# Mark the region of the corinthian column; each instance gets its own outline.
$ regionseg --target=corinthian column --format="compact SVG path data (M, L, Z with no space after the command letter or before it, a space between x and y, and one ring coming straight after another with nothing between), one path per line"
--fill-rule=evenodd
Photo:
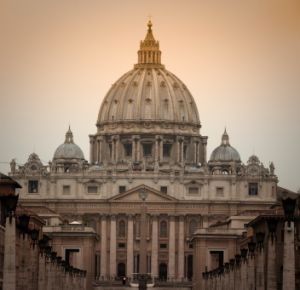
M129 215L128 217L127 242L127 276L131 278L134 271L133 268L133 229L133 219L132 215Z
M169 277L171 280L175 278L175 217L173 216L170 217L169 230L169 258L168 265L169 269L168 271Z
M178 278L179 280L183 280L184 278L184 217L182 216L180 216L179 221L179 227L178 246Z
M110 223L110 277L114 278L116 275L116 218L115 216L111 216Z
M153 215L152 220L152 247L151 252L152 250L151 259L151 269L152 277L154 278L158 277L158 217L155 215Z
M105 215L102 215L101 220L101 267L100 271L101 273L101 277L103 277L103 279L106 279L107 273L107 220Z

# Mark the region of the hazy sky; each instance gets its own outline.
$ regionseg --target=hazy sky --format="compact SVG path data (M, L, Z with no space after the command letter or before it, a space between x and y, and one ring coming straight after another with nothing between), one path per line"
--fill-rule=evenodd
M100 104L111 85L124 73L131 69L136 62L139 41L145 37L148 15L152 16L154 36L161 42L162 62L186 84L196 100L202 125L201 134L208 136L208 155L218 145L225 126L229 134L231 143L240 153L244 163L254 152L266 166L274 162L280 185L296 191L299 187L300 140L300 0L181 0L154 0L150 1L136 0L81 0L48 0L0 0L0 130L1 134L0 161L0 171L6 173L9 168L8 162L14 157L20 165L25 163L29 154L35 151L45 163L52 159L55 148L64 141L64 135L70 123L77 144L83 149L86 159L90 156L88 135L96 132L95 125Z

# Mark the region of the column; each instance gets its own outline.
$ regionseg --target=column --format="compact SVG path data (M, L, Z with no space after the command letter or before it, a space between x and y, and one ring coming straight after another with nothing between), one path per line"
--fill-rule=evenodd
M196 165L197 161L197 143L198 142L194 141L194 154L193 161Z
M180 159L182 164L183 164L185 160L184 159L184 138L182 138L181 144L180 149L181 147L180 155Z
M248 261L247 278L247 286L249 290L254 290L255 288L255 258L253 253L249 253Z
M114 138L115 142L115 160L113 161L118 162L119 156L119 136L115 136Z
M4 246L4 254L3 277L3 290L15 290L16 288L16 228L15 217L9 218L8 216L6 219L5 229Z
M163 138L161 138L159 144L159 160L162 161L163 161Z
M107 277L107 217L104 215L102 215L101 220L101 259L100 272L100 276L104 279L108 278Z
M46 269L46 265L45 258L44 254L40 254L39 256L38 279L38 288L39 290L47 288L46 287L46 272L45 274Z
M178 160L176 160L179 164L181 160L180 161L181 149L181 145L180 138L177 138L176 142L177 152L177 157L176 159Z
M113 214L110 219L110 277L113 278L116 276L116 218Z
M98 163L101 163L102 161L102 148L103 138L99 138L99 148L98 152L99 156L98 154L99 160L98 158Z
M277 284L276 265L276 255L275 238L271 236L273 235L271 234L270 233L268 239L267 258L267 289L270 290L276 290L277 288Z
M94 147L93 149L94 140L92 135L89 136L90 140L90 163L93 164L94 162L94 158L93 153Z
M153 279L158 277L158 219L157 215L153 215L152 218L152 246L151 253L152 251L151 258L151 271Z
M170 217L169 228L169 252L168 269L168 273L169 279L173 280L175 277L175 217L173 216Z
M203 160L200 160L204 163L207 163L207 137L202 137L203 153Z
M160 136L157 135L155 139L155 160L156 162L160 161L159 158L159 148Z
M133 219L132 215L129 215L128 217L127 236L127 277L132 278L133 276L134 269L133 268L133 250L134 246L133 231Z
M263 246L260 250L259 246L257 247L256 262L256 290L264 290L265 288L264 277L265 273L264 268L264 251Z
M112 147L111 162L115 162L115 152L116 150L115 145L115 141L113 137L112 139L111 145Z
M141 148L139 135L136 140L136 152L137 160L135 160L139 162L141 158L140 154Z
M136 160L136 141L134 136L133 135L132 142L132 159L134 163Z
M184 256L185 258L184 251L184 236L185 238L184 231L184 216L180 216L179 219L179 227L178 246L178 278L181 282L184 278Z
M295 290L295 247L294 242L295 244L294 237L294 222L285 222L284 225L284 239L283 260L283 280L282 289Z

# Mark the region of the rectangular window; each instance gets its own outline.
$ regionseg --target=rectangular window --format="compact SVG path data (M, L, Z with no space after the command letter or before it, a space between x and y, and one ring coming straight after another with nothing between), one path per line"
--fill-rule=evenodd
M188 190L189 194L198 194L199 192L199 188L197 187L189 187Z
M215 269L222 266L224 262L224 252L222 251L210 251L211 261L211 269Z
M126 191L126 186L119 186L119 193L122 193Z
M127 157L131 157L132 155L132 144L128 143L126 143L125 145L124 143L124 148L126 158Z
M249 183L248 188L248 193L250 196L254 196L258 195L258 183Z
M167 191L168 187L166 186L161 186L160 189L161 193L167 194Z
M216 190L216 196L222 197L223 195L224 197L224 188L222 187L217 187Z
M172 144L163 144L163 157L170 157L171 153Z
M152 144L150 143L145 143L147 144L143 144L143 155L146 156L151 156L152 154Z
M96 194L98 191L98 187L96 186L88 186L87 188L87 192L91 194Z
M70 185L63 185L63 194L67 195L70 194L71 189L70 191Z
M167 244L163 243L161 244L160 245L160 249L167 249Z
M29 180L28 183L28 193L38 193L39 185L38 180Z
M126 248L126 244L124 243L118 243L118 248L122 249Z

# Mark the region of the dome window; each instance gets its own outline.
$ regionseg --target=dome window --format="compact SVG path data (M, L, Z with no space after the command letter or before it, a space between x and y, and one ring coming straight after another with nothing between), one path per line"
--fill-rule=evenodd
M168 143L164 144L163 145L163 157L166 158L170 157L171 154L172 144Z
M126 143L124 144L124 148L125 156L127 157L131 157L132 155L132 144L130 143Z
M147 143L143 144L143 154L145 157L153 155L152 154L152 144L150 143Z

